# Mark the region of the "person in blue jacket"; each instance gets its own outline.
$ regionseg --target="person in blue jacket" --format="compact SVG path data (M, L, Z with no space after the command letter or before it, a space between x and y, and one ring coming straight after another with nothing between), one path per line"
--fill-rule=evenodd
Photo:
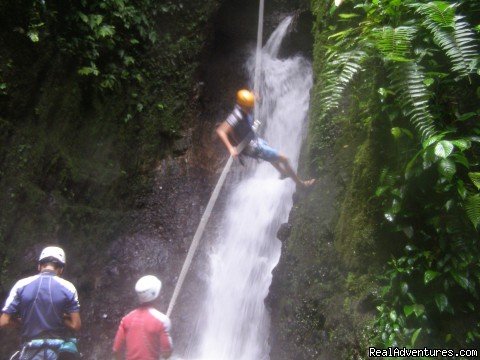
M38 274L19 280L12 288L3 308L0 318L0 328L17 326L21 328L22 345L19 354L19 360L52 360L61 359L60 354L68 355L61 358L74 358L79 355L76 346L76 340L72 335L81 329L80 307L77 292L73 284L61 278L66 263L64 250L55 246L48 246L41 252L38 262Z

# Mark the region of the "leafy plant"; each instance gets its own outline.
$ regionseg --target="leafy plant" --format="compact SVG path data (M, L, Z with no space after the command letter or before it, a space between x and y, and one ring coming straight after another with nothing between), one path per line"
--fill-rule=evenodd
M324 95L323 108L324 113L327 114L328 112L337 108L342 97L344 90L353 79L362 69L362 62L365 57L366 53L361 50L338 54L334 52L327 60L330 64L324 74L324 78L326 78L328 82L325 86L322 94Z
M442 1L435 1L424 4L412 4L423 17L423 25L432 32L434 41L443 49L452 62L452 70L459 72L461 76L467 76L474 71L477 65L478 53L473 30L467 22L463 20L464 16L455 15L455 8L459 4L452 4Z
M480 283L480 253L478 228L480 224L480 137L478 91L480 84L479 73L478 36L467 20L469 15L480 12L480 4L471 2L467 5L444 1L385 1L374 0L352 5L349 11L336 16L337 25L331 26L321 76L322 90L320 122L329 117L343 104L348 104L348 87L358 87L354 77L361 71L367 72L377 90L378 98L371 102L371 116L387 122L399 153L389 154L391 161L381 173L375 195L384 208L385 227L403 240L403 251L393 253L383 278L385 285L380 294L376 326L379 342L385 346L401 345L413 347L418 344L465 346L480 343L478 306ZM459 14L460 9L468 9L469 13ZM454 319L462 319L461 327Z
M156 27L156 18L161 14L171 15L184 7L180 4L166 1L160 3L150 0L104 0L96 2L82 1L69 3L68 6L60 2L32 2L31 7L26 10L24 4L22 10L28 14L26 21L26 29L15 27L17 31L25 33L28 38L39 46L53 42L61 53L75 59L79 75L92 78L103 89L112 89L119 85L121 81L141 82L143 72L142 63L142 55L152 47L160 39Z

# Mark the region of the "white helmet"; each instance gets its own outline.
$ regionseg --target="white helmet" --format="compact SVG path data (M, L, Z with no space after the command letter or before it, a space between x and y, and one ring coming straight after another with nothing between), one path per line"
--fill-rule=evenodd
M150 275L146 275L138 280L135 286L135 290L138 296L140 303L150 302L156 299L159 295L161 288L162 284L160 280L156 276Z
M59 261L62 265L65 265L66 261L65 253L64 252L62 248L53 246L49 246L49 247L44 248L41 253L38 261L40 262L44 259L49 258L47 257L52 257Z

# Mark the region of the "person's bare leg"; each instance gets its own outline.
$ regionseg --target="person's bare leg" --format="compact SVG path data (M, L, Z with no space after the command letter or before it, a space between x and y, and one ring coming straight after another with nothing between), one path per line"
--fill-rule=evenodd
M282 180L290 176L280 164L279 162L271 162L272 166L274 166L276 170L280 173L280 179L282 179Z
M314 184L315 180L315 179L306 180L306 181L300 179L296 173L292 168L289 162L288 158L283 155L279 155L279 158L275 166L273 162L272 161L272 165L278 170L277 166L281 168L283 170L279 170L281 174L285 174L289 177L295 182L297 186L304 187L308 187Z

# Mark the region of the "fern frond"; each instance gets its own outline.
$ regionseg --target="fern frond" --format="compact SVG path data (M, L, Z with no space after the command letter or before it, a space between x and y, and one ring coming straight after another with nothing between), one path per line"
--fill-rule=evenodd
M424 16L423 25L431 31L435 42L446 54L452 63L452 70L459 73L463 77L469 76L476 68L478 55L475 34L470 25L465 21L463 16L457 15L454 12L455 6L442 2L431 2L417 7L417 12Z
M424 82L425 75L422 67L413 61L401 64L395 64L390 76L393 88L398 95L398 101L406 116L409 117L411 122L424 140L435 134L434 118L429 109L429 103L430 95Z
M467 215L472 223L473 223L474 227L477 227L480 223L480 194L476 194L467 198L465 204L465 208Z
M452 69L459 72L465 76L472 72L476 66L476 61L478 54L477 47L475 43L475 35L469 24L465 21L462 20L463 16L456 16L455 19L454 32L453 37L455 45L450 47L450 49L446 49L447 55L452 59L453 65Z
M403 26L395 28L386 26L382 28L373 30L373 37L375 45L380 52L384 55L386 59L396 61L409 61L408 56L411 50L411 44L417 30L414 26Z
M425 4L417 4L411 5L416 8L418 12L429 17L429 18L424 21L431 21L441 27L446 28L452 28L454 21L456 4L452 4L444 1L437 1L433 2L429 2Z
M328 62L322 76L325 80L326 84L321 93L322 101L322 112L325 116L330 111L338 107L344 91L353 79L362 69L362 63L366 55L364 51L354 51L338 54Z
M468 175L474 185L480 190L480 172L469 172Z

